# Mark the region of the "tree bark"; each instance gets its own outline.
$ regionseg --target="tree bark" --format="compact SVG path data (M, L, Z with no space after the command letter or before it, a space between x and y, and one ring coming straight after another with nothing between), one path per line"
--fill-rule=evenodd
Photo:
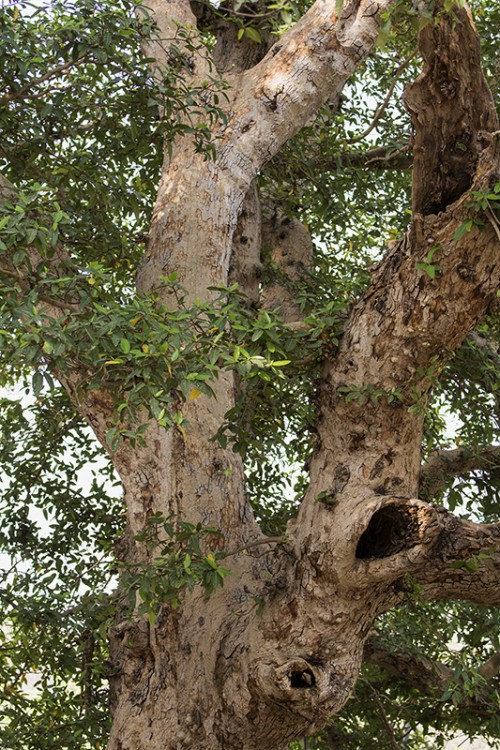
M223 372L213 386L215 397L202 396L182 406L188 424L183 433L151 423L141 445L122 444L112 457L124 485L129 538L123 552L125 562L147 561L147 550L133 538L144 530L152 513L218 528L220 548L231 552L224 586L209 597L199 588L184 592L178 610L166 604L153 625L139 615L116 623L110 632L114 721L108 750L285 750L292 739L313 733L344 706L355 684L363 656L363 648L375 618L404 599L408 574L419 582L427 598L466 598L492 605L500 600L498 526L468 525L418 499L424 406L433 382L445 360L483 316L498 287L500 266L498 228L487 222L484 232L475 227L456 242L453 235L470 214L468 190L484 190L500 177L497 119L480 67L477 36L467 10L455 10L456 23L443 13L421 33L425 72L405 97L416 126L413 221L406 235L375 269L367 292L351 309L339 348L323 365L319 395L318 440L311 463L310 488L283 542L267 541L254 519L246 496L242 461L239 455L211 441L235 402L236 383L231 372ZM212 299L213 289L237 278L255 303L258 293L259 248L266 237L254 182L260 169L327 99L333 100L375 45L382 12L393 6L393 0L349 0L337 16L335 0L317 0L303 18L260 59L247 54L218 56L189 48L186 82L198 85L219 66L230 84L226 108L227 124L220 124L216 160L208 162L185 137L165 156L147 249L137 274L137 294L164 297L162 278L175 272L190 301ZM188 0L149 0L159 33L145 49L157 77L169 62L169 40L176 38L181 57L185 52L177 32L182 28L197 40L197 19ZM62 379L76 404L103 443L112 412L109 393L82 392L78 374ZM486 552L477 562L477 573L450 564ZM465 157L453 148L458 137L466 146ZM304 258L311 248L303 236ZM293 318L293 300L285 301Z
M471 573L449 563L495 546L499 528L462 526L418 499L423 409L408 409L426 401L434 372L483 315L497 288L500 262L497 235L492 227L473 231L457 243L452 236L468 215L466 189L485 187L498 176L498 154L495 137L486 135L497 128L489 94L481 83L476 36L467 13L461 11L457 28L445 17L422 34L428 70L407 96L417 127L416 154L429 152L427 141L437 129L424 91L438 86L431 71L439 68L440 86L468 72L473 92L459 91L473 146L467 153L465 177L457 156L450 156L454 169L440 182L438 151L448 152L457 134L438 124L446 139L435 147L430 160L415 163L415 215L410 231L375 271L368 291L352 310L336 357L324 364L317 448L311 464L311 483L297 520L289 523L288 543L253 546L231 558L232 577L208 601L200 591L186 595L179 611L164 610L153 628L140 620L116 626L112 634L113 652L120 655L119 686L110 750L213 748L284 749L292 739L311 733L342 708L356 681L365 642L375 617L403 599L405 574L416 576L429 597L462 596L492 603L500 598L495 557L483 562L484 574L471 583ZM254 273L261 221L252 184L258 170L352 71L373 45L382 4L349 4L338 21L331 3L316 3L300 23L254 67L238 73L238 85L215 164L210 165L184 147L165 163L148 248L137 282L141 291L152 291L161 275L175 270L193 298L206 298L207 288L237 277L256 295ZM207 442L234 403L234 383L230 374L219 377L215 401L201 397L186 408L189 424L185 437L158 434L119 467L135 511L133 531L140 529L148 513L158 511L219 526L227 546L263 541L246 503L240 458ZM430 247L438 246L439 273L432 278L423 269ZM436 181L436 197L427 205L418 191L431 179ZM464 40L475 48L464 64L457 52ZM369 398L358 403L345 397L354 388ZM138 476L146 477L147 499L137 484ZM436 62L436 54L446 56L447 68ZM484 112L480 123L469 113Z

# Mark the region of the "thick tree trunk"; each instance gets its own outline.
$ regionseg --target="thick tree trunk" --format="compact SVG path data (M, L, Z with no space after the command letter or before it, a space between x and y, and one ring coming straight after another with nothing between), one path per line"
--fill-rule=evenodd
M130 533L141 532L151 512L219 527L225 549L240 549L229 558L232 574L210 599L199 590L184 593L179 610L165 606L153 627L140 617L118 623L111 631L114 719L109 750L284 750L293 738L309 734L342 708L356 682L366 639L375 618L405 597L405 574L411 573L431 596L439 597L440 586L457 596L474 588L466 572L449 568L448 562L492 545L499 533L497 527L464 526L418 499L422 412L408 407L424 401L431 385L431 369L443 362L447 348L456 348L486 309L499 281L498 237L493 227L469 233L459 244L453 240L455 231L468 214L466 188L480 189L498 177L498 152L491 132L498 128L488 92L483 86L477 56L464 63L475 82L461 91L462 124L473 133L463 166L456 154L440 174L440 151L450 152L449 142L428 151L436 126L424 92L438 85L431 71L455 81L461 41L478 45L468 14L460 11L460 24L444 22L423 32L428 71L408 97L417 126L415 219L407 235L374 272L369 290L352 311L336 358L325 363L320 394L319 440L311 466L311 483L297 520L290 523L287 543L266 542L254 521L245 496L240 456L209 441L234 403L234 376L224 373L215 385L215 400L202 396L183 408L189 421L185 435L151 426L143 449L117 451L115 462L125 485ZM235 57L239 85L218 159L212 165L183 145L165 163L147 252L138 275L138 290L148 293L158 287L160 277L175 271L192 299L207 299L209 288L237 278L255 301L261 218L253 181L259 167L345 78L372 46L382 4L353 3L339 22L331 3L317 3L292 32L250 71ZM476 579L477 599L490 603L500 599L490 560L483 563L484 587ZM423 268L430 248L437 246L438 275L431 278ZM436 188L430 199L422 187L431 177ZM356 389L367 398L360 403L345 396ZM133 546L128 555L136 559L145 553ZM474 120L476 111L484 112L480 123Z
M468 190L487 191L500 177L497 116L479 65L478 39L467 10L456 10L452 20L435 5L438 22L427 25L420 38L425 71L405 97L415 125L413 221L406 235L375 269L367 292L351 309L337 353L324 363L318 395L317 443L310 467L310 485L297 518L289 523L286 540L267 540L255 522L246 495L241 456L211 440L234 405L238 382L225 370L213 385L214 398L201 395L181 406L188 423L182 432L150 423L142 445L122 443L112 457L124 484L128 529L120 554L125 563L149 562L147 545L135 539L153 514L219 529L213 545L226 552L232 575L209 597L200 588L182 591L179 609L165 604L153 625L140 614L118 621L110 631L113 726L108 750L285 750L292 739L312 733L343 707L356 682L366 641L375 618L405 598L409 574L428 598L462 597L487 604L499 603L498 553L479 560L476 574L449 564L498 545L500 527L466 524L419 499L423 409L434 378L451 350L456 349L485 313L500 282L500 233L493 216L455 241L456 231L470 215ZM159 29L145 51L158 78L170 59L169 43L175 38L178 56L185 54L186 85L200 86L217 70L228 78L227 122L219 126L215 161L205 160L185 137L166 154L146 252L137 274L137 292L166 300L162 279L175 271L191 302L211 300L213 288L237 281L252 303L280 307L288 325L301 313L292 298L274 285L259 295L258 271L262 244L295 276L310 260L312 246L302 224L270 222L260 206L255 182L260 169L326 100L336 100L346 80L374 48L382 14L395 0L350 0L338 16L336 0L317 0L303 18L274 45L238 47L233 27L222 22L214 30L219 43L212 58L194 44L183 50L180 26L197 40L197 18L188 0L148 0ZM109 392L85 390L78 370L60 379L104 446L114 407ZM54 274L66 272L64 255L54 254ZM0 176L0 199L10 197L11 187ZM57 317L61 309L48 303L45 314ZM211 10L192 3L200 18Z

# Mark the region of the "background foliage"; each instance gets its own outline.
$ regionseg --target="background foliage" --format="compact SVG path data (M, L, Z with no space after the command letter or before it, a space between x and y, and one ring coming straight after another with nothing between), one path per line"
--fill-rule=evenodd
M141 409L167 426L183 427L182 402L208 391L220 368L234 369L247 383L243 396L218 436L244 455L252 504L267 534L280 534L304 493L315 411L315 385L321 360L338 342L346 309L368 284L371 266L408 223L411 126L400 97L404 86L418 71L416 10L402 2L385 22L378 51L345 87L339 112L327 104L260 175L260 193L306 223L316 241L315 265L293 291L311 328L291 334L275 313L249 308L236 288L218 290L214 304L187 306L175 277L166 280L172 304L159 309L154 300L133 297L134 273L143 252L161 166L163 143L190 137L209 160L213 157L225 85L215 74L201 90L187 90L179 63L160 84L153 81L139 47L151 26L145 11L135 21L133 0L3 4L0 13L0 128L0 171L18 188L19 196L0 210L0 252L13 257L13 272L1 274L0 333L2 352L0 371L1 558L4 568L0 576L0 744L9 750L98 748L104 745L109 723L106 700L106 634L116 608L114 551L122 530L120 491L105 453L96 445L55 380L70 360L84 374L90 364L116 391L116 425L108 436L110 444L140 439L136 418ZM368 664L343 715L308 745L312 748L434 747L458 728L471 735L482 733L493 748L500 736L497 706L482 704L477 668L498 645L499 622L496 613L467 604L424 604L413 591L406 606L380 619L377 636L407 654L423 654L452 666L454 677L443 695L429 697ZM498 442L499 394L498 372L499 322L494 310L478 331L487 346L468 341L437 379L428 411L424 453L454 444L476 446ZM237 25L240 37L256 44L285 30L308 7L308 2L226 2L205 21L205 42L212 44L210 18L218 14ZM499 468L457 483L441 498L453 511L478 520L492 521L499 511ZM483 41L484 67L498 102L500 93L499 31L500 7L489 0L473 0L472 5ZM198 581L210 573L208 561L198 560L194 530L186 527L182 559L184 583L190 586L192 565L200 565ZM50 262L61 243L67 252L66 273L53 276ZM43 311L47 297L58 301L61 313L54 321ZM43 260L33 268L26 245L34 245ZM265 276L270 282L280 273L269 263ZM166 564L177 554L173 546L165 551Z

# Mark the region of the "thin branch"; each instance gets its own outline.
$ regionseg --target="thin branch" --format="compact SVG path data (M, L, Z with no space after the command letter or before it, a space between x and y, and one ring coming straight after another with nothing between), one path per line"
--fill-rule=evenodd
M373 120L367 128L360 134L353 137L348 140L349 143L357 142L363 139L371 133L378 123L387 107L392 97L392 95L401 75L409 65L414 58L416 53L414 52L401 63L394 74L394 78L388 90L386 97L376 110Z
M490 471L500 467L500 446L496 445L479 447L465 447L449 450L438 450L433 452L422 467L420 481L421 494L427 497L434 497L442 493L457 476L465 476L474 471Z
M72 303L48 297L39 293L38 294L38 299L43 302L50 306L61 310L66 312L67 311L75 313L81 312L83 308L77 304Z
M259 11L254 13L237 10L233 8L229 8L222 3L221 3L218 9L214 9L217 15L224 17L230 16L253 19L264 19L275 15L286 6L286 3L282 3L267 11Z
M387 716L377 691L369 681L363 680L362 682L366 685L371 693L386 730L389 740L390 745L393 750L401 750L400 746L395 737L394 730Z
M406 170L412 166L413 160L410 143L395 150L391 151L390 147L378 147L362 152L353 152L347 151L333 155L329 154L318 154L302 164L294 167L294 173L297 177L309 180L314 179L315 170L319 169L323 172L337 172L342 169L357 168L370 168L384 170Z
M421 692L434 698L439 699L444 692L448 682L453 676L453 670L441 662L434 661L420 654L393 649L388 646L379 638L370 638L365 645L363 656L364 661L375 665L389 674L407 683Z
M234 549L224 552L223 557L225 558L246 552L247 550L261 545L274 543L277 544L284 544L288 541L286 537L282 535L283 536L268 537L251 542Z
M440 700L453 679L455 674L452 668L440 661L434 661L423 655L418 653L393 649L386 645L381 638L370 638L365 645L363 657L365 662L375 665L393 677L404 682L433 699ZM494 705L489 702L487 692L483 690L481 695L476 698L472 697L465 697L460 705L481 716L488 717L495 713ZM494 678L500 670L500 652L495 652L484 664L474 670L488 682Z
M410 152L411 148L410 144L407 144L402 147L384 156L369 156L377 150L366 152L365 156L369 157L364 164L365 168L375 163L379 168L386 169L402 169L407 168L412 165L413 160L411 155L402 160L397 161L397 157ZM382 162L387 164L381 164Z
M486 214L496 234L500 241L500 226L498 221L490 206L489 205L486 209Z
M11 101L22 99L27 92L34 87L46 81L52 77L61 73L71 68L82 64L89 56L86 54L75 60L64 63L48 71L41 76L30 81L16 91L10 94L6 94L0 98L0 105L4 105Z

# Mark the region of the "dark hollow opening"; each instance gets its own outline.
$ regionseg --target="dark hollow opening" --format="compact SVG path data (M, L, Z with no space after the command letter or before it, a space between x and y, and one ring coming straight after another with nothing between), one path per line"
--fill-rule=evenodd
M290 683L292 688L312 688L315 684L315 679L314 675L311 670L307 669L302 671L293 671L290 676Z
M360 538L355 552L358 559L383 558L390 556L405 549L409 549L420 542L420 527L417 508L389 505L377 511L372 517L367 528Z

